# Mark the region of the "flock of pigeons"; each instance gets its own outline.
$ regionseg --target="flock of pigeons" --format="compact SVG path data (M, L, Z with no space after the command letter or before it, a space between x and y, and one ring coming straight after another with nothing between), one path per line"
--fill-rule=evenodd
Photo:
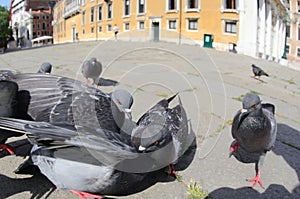
M176 94L168 99L163 99L151 108L136 122L132 121L131 114L131 107L133 103L133 98L130 93L125 90L117 89L110 93L106 93L86 83L73 79L47 74L51 72L50 64L43 63L38 73L17 73L5 70L0 71L1 102L0 107L0 148L14 154L14 149L5 143L8 138L18 136L26 135L32 147L28 160L18 169L19 173L30 167L36 167L58 188L78 194L81 198L90 197L101 198L96 194L113 195L127 195L143 189L142 185L153 180L155 175L169 177L176 174L175 167L179 170L187 168L176 166L184 162L186 156L194 157L194 153L189 151L193 147L190 143L191 137L189 132L187 116L180 100L178 105L173 108L169 108L169 103L178 95ZM95 70L100 71L96 67L100 66L97 60L92 59L82 65L83 75L87 78L91 78L95 81L95 77L91 71Z
M194 157L196 138L189 127L186 112L180 100L180 96L176 94L167 99L162 99L141 116L137 122L132 121L131 108L134 100L129 91L117 89L110 93L105 93L89 84L91 78L95 86L107 85L114 86L117 82L107 84L107 80L98 78L102 71L102 65L95 57L83 63L81 72L86 79L87 83L65 77L50 74L52 67L50 63L43 63L37 73L17 73L13 71L5 70L0 71L0 149L14 155L14 149L6 142L8 138L26 135L32 147L29 157L20 167L18 171L32 167L37 167L57 188L70 191L78 195L82 198L88 197L101 198L98 194L105 195L127 195L143 190L145 182L153 181L154 176L176 176L176 170L186 169ZM274 146L276 135L276 122L274 118L274 104L262 104L260 99L256 94L248 93L243 100L243 109L239 110L234 118L232 128L232 135L234 139L230 147L230 155L234 156L240 161L247 163L252 162L256 164L256 177L248 181L253 182L253 187L258 183L263 187L260 177L261 169L265 155ZM169 104L177 97L179 102L175 107L170 108ZM258 77L264 73L257 72Z

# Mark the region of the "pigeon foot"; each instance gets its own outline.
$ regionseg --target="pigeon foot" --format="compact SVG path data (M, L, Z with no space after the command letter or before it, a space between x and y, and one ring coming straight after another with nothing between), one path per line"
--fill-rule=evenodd
M230 150L229 157L231 157L234 151L238 151L239 145L239 144L236 140L232 146L231 144Z
M70 192L76 194L77 195L82 199L86 199L86 197L95 198L99 199L104 197L100 196L102 195L97 195L86 192L82 192L73 190L70 190Z
M252 179L248 179L247 181L249 182L253 182L252 188L254 188L257 184L257 183L264 189L265 189L260 178L260 170L258 170L256 177Z
M5 150L11 155L15 154L14 150L10 145L6 144L0 144L0 148L1 152L3 150Z
M177 174L173 164L171 164L166 168L166 173L167 171L168 175L173 175L176 179L177 175Z

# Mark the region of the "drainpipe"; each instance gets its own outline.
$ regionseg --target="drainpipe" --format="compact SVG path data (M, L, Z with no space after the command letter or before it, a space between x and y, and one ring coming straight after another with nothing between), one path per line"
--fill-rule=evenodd
M284 21L285 29L285 36L284 49L283 54L281 58L283 59L287 59L286 52L286 48L287 44L286 46L287 40L287 23L288 22Z
M179 0L179 46L181 44L182 30L182 0Z
M98 24L97 11L97 7L99 10L98 4L98 0L96 1L95 12L95 20L96 26L95 24L96 29L95 27L96 35L96 41L98 41Z

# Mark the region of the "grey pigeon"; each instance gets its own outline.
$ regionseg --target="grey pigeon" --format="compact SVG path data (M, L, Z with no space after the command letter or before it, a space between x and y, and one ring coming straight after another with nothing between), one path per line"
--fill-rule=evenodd
M0 116L3 117L13 117L16 115L17 101L18 85L14 82L4 80L0 80ZM13 149L10 145L6 144L5 145L6 140L10 137L19 136L20 134L3 130L0 135L0 150L5 150L11 154L15 154Z
M78 123L84 123L92 127L97 128L101 125L101 128L116 132L119 132L126 118L131 116L130 109L133 102L133 99L130 93L124 90L115 90L110 94L105 93L85 83L69 78L39 73L26 73L22 74L16 74L8 75L6 79L10 79L18 84L20 90L23 90L22 102L23 106L19 107L23 113L27 111L28 116L23 115L16 118L25 119L29 116L36 121L42 121L55 123L60 122L66 122L71 124ZM28 100L24 100L26 93Z
M52 70L52 66L51 63L47 62L43 62L45 63L42 63L38 71L38 73L50 74Z
M103 129L92 129L86 126L74 125L63 123L52 124L47 122L41 122L21 120L9 118L4 118L0 117L0 129L7 129L26 134L29 140L33 145L31 156L32 161L40 170L57 188L70 191L77 194L83 198L87 197L100 198L97 194L106 195L128 195L142 190L148 187L145 185L156 179L152 176L167 176L163 170L159 170L151 172L128 172L118 165L122 165L129 167L138 167L137 171L142 170L143 164L139 164L135 160L139 154L136 148L126 139L117 133Z
M89 78L91 78L93 80L92 84L97 84L97 80L96 80L100 75L102 71L102 65L96 58L92 58L88 60L87 60L82 64L81 71L84 77L85 77L87 82L89 82Z
M137 127L133 129L132 136L132 141L139 151L145 153L153 153L152 156L156 160L158 160L157 167L163 167L167 165L165 164L170 164L172 174L176 175L175 171L172 166L177 163L177 161L185 152L188 148L191 143L187 143L188 137L188 126L186 113L181 103L173 108L169 108L169 103L175 98L177 94L168 99L164 99L160 101L155 105L140 118L137 123Z
M265 75L266 76L270 76L268 74L264 72L261 68L253 64L252 65L252 69L254 76L255 77L259 77L260 79L260 76Z
M253 182L252 187L255 187L258 182L262 188L263 187L261 179L260 180L261 169L263 166L265 156L267 152L273 148L275 143L277 131L277 126L275 118L274 119L275 106L271 104L262 104L260 99L258 95L252 93L248 93L243 100L243 108L237 112L233 120L232 128L231 130L233 138L236 139L232 143L230 149L230 156L233 155L240 161L246 163L255 163L256 177L247 181Z

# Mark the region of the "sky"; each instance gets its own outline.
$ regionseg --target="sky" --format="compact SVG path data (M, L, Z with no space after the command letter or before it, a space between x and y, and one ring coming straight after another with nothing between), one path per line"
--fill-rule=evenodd
M3 6L7 6L7 8L9 8L10 2L10 0L0 0L0 5Z

